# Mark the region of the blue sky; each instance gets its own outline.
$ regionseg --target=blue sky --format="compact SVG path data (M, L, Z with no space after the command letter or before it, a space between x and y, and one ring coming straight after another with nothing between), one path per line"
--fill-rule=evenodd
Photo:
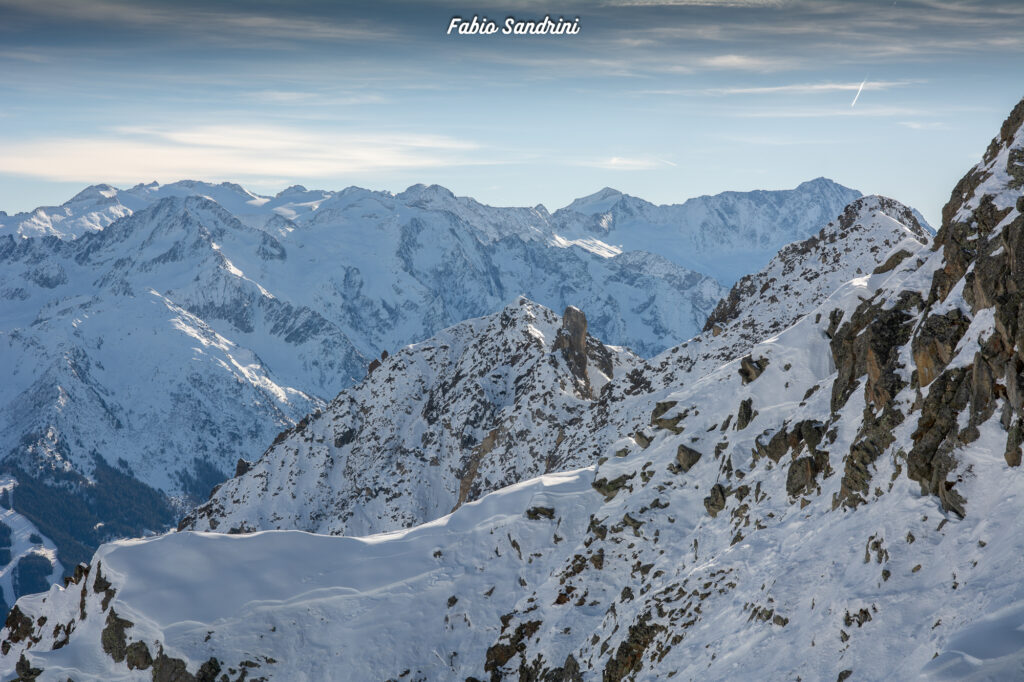
M64 201L86 184L108 182L119 186L182 179L231 180L264 194L295 184L334 189L350 185L398 191L415 182L437 183L495 205L545 205L553 209L608 185L661 204L719 191L786 188L821 175L866 192L886 194L919 208L934 223L956 180L977 160L1024 88L1024 3L928 0L891 2L773 1L471 2L457 7L439 2L228 2L83 0L0 0L0 208L11 212ZM477 15L493 18L581 17L578 36L445 36L450 17Z

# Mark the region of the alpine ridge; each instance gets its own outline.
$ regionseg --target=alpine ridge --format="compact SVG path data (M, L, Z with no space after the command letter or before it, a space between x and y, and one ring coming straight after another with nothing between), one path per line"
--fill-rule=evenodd
M643 204L650 221L645 249L624 249L601 240L584 212L563 210L557 220L543 208L491 208L437 186L415 185L398 194L351 188L336 192L293 186L272 197L255 195L236 184L183 181L166 185L152 183L121 190L108 185L90 186L63 205L0 219L0 466L19 483L14 505L58 545L64 566L85 561L103 540L163 530L233 472L238 459L254 459L279 433L363 378L372 360L469 318L495 313L523 294L560 312L572 304L586 310L591 333L648 357L696 332L727 289L713 275L687 269L657 253L675 208ZM733 227L750 241L808 234L820 226L760 208L776 203L776 192L729 195L727 205L744 207L734 218L760 217ZM840 209L839 200L858 193L825 180L809 188L783 191L784 202L814 211ZM671 231L719 229L719 222L671 224Z
M642 430L659 396L747 353L758 341L778 333L825 300L841 283L886 267L930 244L930 237L907 208L891 199L874 196L856 200L814 237L784 247L763 271L742 279L719 305L715 327L647 362L615 347L603 352L596 338L579 336L575 370L565 329L587 330L586 315L571 307L560 324L551 311L523 298L497 315L461 324L422 344L412 345L381 362L360 386L347 390L294 431L281 434L269 450L184 519L178 528L232 532L290 528L332 534L358 535L404 528L438 518L456 505L502 487L546 473L591 465L621 437Z

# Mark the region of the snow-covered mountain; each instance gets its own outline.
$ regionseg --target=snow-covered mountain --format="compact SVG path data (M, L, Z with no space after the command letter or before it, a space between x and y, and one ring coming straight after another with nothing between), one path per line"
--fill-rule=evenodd
M0 216L0 426L0 464L20 482L19 509L60 546L65 566L87 559L101 540L166 528L175 518L171 505L202 499L232 472L239 458L253 459L282 431L364 376L372 357L422 339L463 320L498 311L522 294L560 311L572 304L588 310L590 330L600 337L648 356L696 332L727 289L711 276L685 269L660 255L656 241L646 250L620 250L589 233L561 236L559 224L542 208L492 208L434 186L416 185L397 195L352 188L337 193L292 187L273 197L258 196L237 185L184 181L167 185L152 183L121 191L106 184L88 188L64 205L17 216ZM817 189L793 190L806 204L830 205L848 190L830 182ZM752 233L815 229L806 224L763 221L739 228ZM774 193L754 193L744 200L751 208L770 201Z
M1024 277L1016 265L1024 254L1024 101L1020 102L976 167L955 187L933 250L910 249L843 285L794 324L751 348L748 354L671 390L649 411L646 431L611 444L597 463L577 471L548 475L496 491L438 520L402 531L354 539L285 531L244 534L175 533L155 539L108 544L63 588L19 600L2 634L0 666L24 678L127 679L190 674L199 679L256 675L269 679L660 679L1017 679L1024 671L1024 591L1016 572L1024 546L1017 510L1024 500L1021 460L1020 298Z
M586 330L586 316L574 309L562 323L550 310L523 299L494 315L460 324L424 343L409 346L384 361L362 384L346 391L292 432L286 433L245 473L229 481L178 527L226 532L280 529L351 535L393 530L432 520L483 494L545 473L587 466L597 460L611 443L644 427L658 396L749 352L757 342L782 331L852 278L887 268L930 243L930 236L906 207L890 199L874 196L856 200L814 237L784 247L761 272L743 278L717 308L713 328L647 362L612 347L609 351L616 361L592 359L579 365L596 372L589 392L573 383L573 371L558 340L561 326ZM591 337L591 349L601 346Z
M698 377L723 364L744 354L758 342L781 332L817 306L843 284L854 278L890 270L904 258L931 243L932 232L920 222L915 211L892 199L874 195L855 200L815 236L785 246L761 271L741 277L710 315L701 334L658 355L650 361L657 369L652 379L656 386L665 387L684 383L687 375Z
M568 239L590 237L614 244L623 249L655 251L681 266L710 274L728 286L742 276L760 269L766 261L765 254L773 254L783 245L812 234L861 194L822 177L801 184L793 190L774 191L730 192L694 198L681 204L657 206L638 198L607 188L573 202L553 215L559 234Z
M281 435L256 464L240 463L241 475L226 482L208 503L195 510L181 525L234 533L269 528L297 528L314 532L355 535L411 526L440 517L487 492L552 471L581 466L581 452L561 447L566 431L577 425L611 379L633 372L643 361L624 349L605 346L588 334L584 313L570 307L563 318L523 297L498 313L461 323L424 342L409 346L383 360L359 386L344 391L326 406Z

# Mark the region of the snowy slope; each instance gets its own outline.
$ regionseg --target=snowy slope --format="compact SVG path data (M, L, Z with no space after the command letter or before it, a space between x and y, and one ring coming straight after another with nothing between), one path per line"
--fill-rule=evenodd
M303 429L287 434L261 457L251 471L229 481L182 523L181 528L226 532L290 528L333 534L362 534L406 527L433 519L451 510L457 502L553 470L591 465L609 444L644 427L655 402L669 389L693 380L746 353L759 341L774 335L817 306L844 282L869 272L923 249L930 239L904 206L883 197L858 198L813 238L784 247L763 271L742 279L719 305L719 326L645 363L633 357L597 384L591 400L583 400L564 389L567 368L553 375L546 365L560 357L553 347L559 322L551 311L523 299L496 316L461 324L424 343L413 345L391 357L360 386L343 392Z
M192 512L180 527L227 531L291 528L323 533L355 535L412 526L439 517L482 494L548 472L582 465L581 451L561 447L566 432L580 422L608 382L635 369L642 361L627 351L605 346L586 333L586 317L572 308L563 319L540 305L521 298L497 314L464 322L384 359L359 386L341 392L330 404L276 439L272 447L243 475L225 482L208 502Z
M765 254L771 254L787 243L810 236L861 194L824 178L818 178L801 184L792 190L741 192L725 192L717 195L696 197L681 204L658 206L609 188L575 201L552 215L564 239L596 238L625 250L653 251L684 267L706 273L729 286L743 275L759 270L766 263Z
M589 312L589 327L598 337L649 357L697 331L726 290L717 280L647 251L618 249L589 234L561 237L561 225L543 208L493 208L435 186L414 185L398 195L351 188L336 193L293 186L272 197L258 196L235 184L183 181L167 185L152 183L121 190L103 184L88 188L62 206L0 220L0 463L23 482L40 481L18 503L66 553L68 566L85 559L103 539L165 527L173 505L202 499L233 470L239 457L254 458L279 432L364 376L371 357L424 339L458 321L495 312L522 294L560 311L573 304ZM76 496L72 507L89 513L59 515L47 501L69 487ZM838 185L798 192L805 203L833 203ZM751 207L770 201L774 193L730 197ZM131 509L111 509L113 499L131 498ZM811 230L805 224L788 224L778 230ZM650 251L662 251L654 233Z
M20 600L0 641L3 670L58 679L138 679L184 667L190 673L238 675L243 666L269 679L713 679L1015 679L1024 674L1024 588L1016 575L1022 550L1021 391L1018 332L1021 274L1013 265L1024 253L1024 101L1020 102L978 166L955 188L934 247L850 281L792 326L754 346L749 354L667 394L649 414L648 434L612 444L595 466L526 482L492 493L442 519L405 531L361 538L332 537L280 531L238 536L183 533L104 546L77 584Z
M662 387L683 383L688 376L699 377L718 366L743 355L756 343L777 334L814 308L845 282L880 269L886 271L931 243L932 233L918 221L913 210L892 199L879 196L869 196L855 200L817 234L805 240L786 245L762 270L742 277L706 320L702 333L684 343L667 350L650 361L657 368L655 384Z
M43 535L31 521L11 508L12 497L16 494L17 480L5 476L0 478L0 535L0 602L5 610L20 596L38 591L38 587L31 584L31 579L26 585L26 569L23 560L37 563L40 568L35 582L48 586L59 580L64 570L57 558L57 548L51 540Z
M173 517L160 490L174 498L199 500L234 470L235 461L263 450L277 433L363 377L371 357L420 339L463 319L499 309L523 290L563 307L572 301L597 311L593 324L651 351L702 322L724 290L717 282L646 253L604 257L575 246L563 248L513 235L522 224L504 224L499 210L476 206L492 220L479 229L450 212L416 205L455 199L438 188L412 188L403 199L357 189L329 197L314 219L299 226L280 216L258 228L245 212L256 200L236 186L197 187L193 182L166 186L134 188L129 196L161 192L167 196L78 239L0 237L0 446L4 466L22 480L32 477L51 487L19 500L36 502L36 521L46 514L46 497L94 485L98 460L151 488L134 490L149 501L120 532L129 534L165 527ZM73 539L77 549L60 540L69 565L88 557L98 542L116 535L112 526L94 534L95 522L110 523L111 515L83 498L78 507L93 506L94 522L74 531L55 515L46 535ZM295 215L317 195L292 187L280 197ZM122 496L129 481L111 478L118 487L101 487L104 498ZM218 197L218 202L187 193L197 188ZM243 220L225 209L221 201L242 213Z

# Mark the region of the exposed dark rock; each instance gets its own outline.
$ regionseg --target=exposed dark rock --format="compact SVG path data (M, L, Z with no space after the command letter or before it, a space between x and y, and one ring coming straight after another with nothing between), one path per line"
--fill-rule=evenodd
M5 623L5 627L8 631L8 637L9 641L16 644L30 637L34 634L33 620L21 611L16 604L7 615Z
M969 368L958 368L944 372L936 378L922 406L917 428L912 435L915 444L907 456L908 476L919 483L923 494L934 494L942 500L944 508L964 514L962 498L952 490L952 484L946 480L947 474L956 467L953 451L958 430L958 416L967 406L970 397Z
M108 613L105 626L101 633L101 644L103 649L114 661L119 663L125 660L127 653L126 629L133 627L133 622L118 617L112 608Z
M589 397L593 396L587 372L587 319L583 312L572 306L565 308L562 319L562 325L553 345L553 349L561 352L578 384L583 395Z
M750 383L758 378L763 372L769 363L767 358L754 359L749 355L741 357L739 373L744 384Z
M42 669L33 667L23 652L15 666L15 671L18 682L31 682L36 679L44 672Z
M683 432L683 427L679 427L679 423L684 417L683 413L675 416L667 418L663 416L678 404L674 401L657 402L652 413L650 422L651 426L670 431L677 434Z
M680 444L677 449L676 460L680 468L683 472L687 472L702 458L702 453L689 447L684 444Z
M195 677L196 682L216 682L217 676L221 671L221 663L215 658L212 657L201 665Z
M714 517L725 508L727 491L721 484L715 484L711 489L709 496L704 498L704 504L710 516Z
M883 274L893 270L904 260L912 254L904 249L901 249L889 256L887 260L876 268L873 272L873 274Z
M741 401L737 415L736 430L744 430L753 418L754 414L752 406L752 397Z
M816 476L822 471L821 455L800 457L792 462L787 475L786 488L788 495L795 497L814 488Z
M606 501L611 500L626 483L636 475L634 474L623 474L610 481L605 478L597 479L592 483L592 487L606 497Z
M535 506L527 510L526 513L527 518L534 520L538 520L542 518L550 519L554 519L555 511L552 507Z
M632 673L639 672L642 668L642 657L647 648L652 642L657 634L666 628L662 625L649 623L650 613L642 615L636 623L630 625L627 637L619 646L614 657L609 660L604 669L602 679L606 682L618 682Z
M912 342L912 353L917 370L918 385L922 387L927 386L952 359L955 348L969 325L968 321L959 309L954 309L945 314L928 316L917 330Z
M237 477L242 476L249 472L252 468L252 463L240 457L237 461L234 476Z
M183 660L166 656L161 646L159 653L153 661L152 672L152 678L153 682L197 682L196 677L188 672L186 664Z
M146 670L152 665L153 661L152 657L146 644L140 641L136 641L128 645L126 651L125 660L128 667L131 670L137 669L142 670Z
M534 620L518 624L506 643L499 642L489 647L486 653L485 671L491 672L491 679L496 680L501 678L500 668L506 664L515 655L526 648L525 640L527 640L535 634L542 624L542 621Z

